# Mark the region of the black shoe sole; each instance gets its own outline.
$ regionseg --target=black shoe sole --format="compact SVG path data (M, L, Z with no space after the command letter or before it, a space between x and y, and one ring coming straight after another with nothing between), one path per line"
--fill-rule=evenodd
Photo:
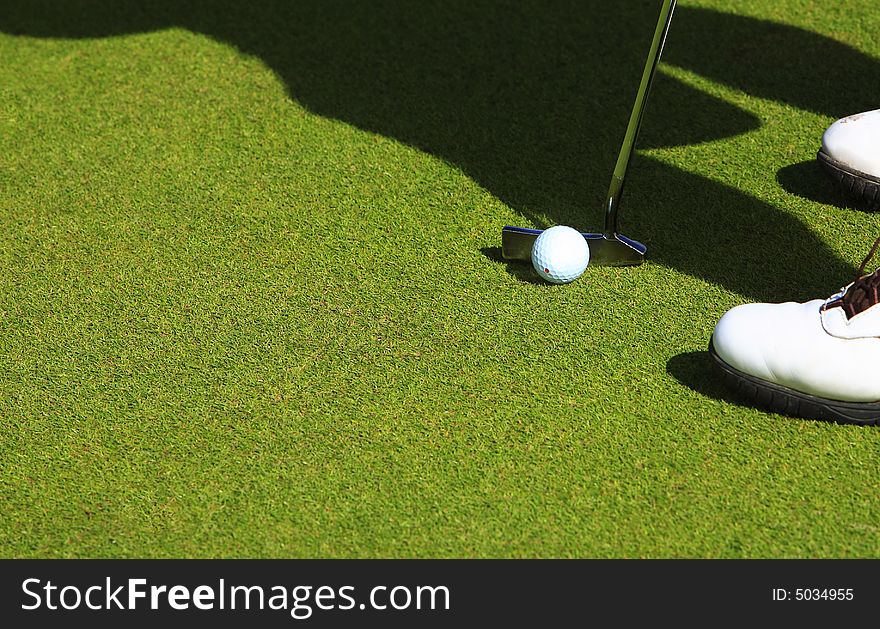
M802 418L868 426L880 424L880 403L862 403L833 400L810 395L748 375L732 367L718 356L710 339L708 351L725 384L733 391L734 395L750 405L755 406L781 414Z
M880 178L847 167L842 163L828 156L824 151L820 150L817 154L817 160L829 176L849 195L863 202L869 211L880 211Z

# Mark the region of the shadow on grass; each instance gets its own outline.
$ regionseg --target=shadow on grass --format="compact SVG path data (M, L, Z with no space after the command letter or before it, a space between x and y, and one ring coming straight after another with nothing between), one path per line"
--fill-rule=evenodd
M841 208L873 213L877 210L855 196L845 196L833 186L830 178L823 171L817 160L813 159L787 166L777 171L777 181L781 187L791 194L812 201Z
M682 7L676 14L675 31L670 37L670 45L664 55L664 60L749 94L787 104L796 108L836 118L876 108L880 61L831 38L789 25L704 9ZM818 151L820 138L816 139Z
M828 179L815 159L811 159L784 167L777 172L777 181L784 190L796 196L807 200L830 205L840 208L850 207L844 198L833 189Z
M648 235L644 240L654 261L696 277L718 284L754 300L771 302L826 297L855 274L854 266L842 260L795 218L755 198L735 189L708 182L704 178L638 155L634 162L629 199L628 221L632 224L653 226L638 233ZM663 189L653 189L650 182L663 182Z
M329 0L218 0L208 3L185 0L68 0L8 0L0 17L0 31L17 35L59 38L97 38L178 27L201 33L262 59L283 81L291 97L315 113L399 140L453 163L533 224L568 224L588 232L601 229L603 202L659 11L660 1L534 0L513 3L479 0L424 2ZM633 162L622 207L622 233L647 243L649 259L757 299L773 300L821 295L855 271L797 219L737 190L639 156ZM749 93L835 117L876 106L876 91L865 77L880 75L880 62L827 37L793 27L690 6L677 8L664 60ZM701 143L748 132L761 124L755 116L661 73L655 82L639 142L640 148ZM817 89L816 76L832 76L840 88Z
M700 394L713 399L720 399L735 402L729 391L724 387L720 378L716 376L708 351L683 353L672 357L667 363L667 372L684 386Z
M530 264L526 263L510 261L503 258L501 247L483 247L480 251L486 258L494 262L506 265L506 270L515 278L521 282L546 285L547 283L539 277Z

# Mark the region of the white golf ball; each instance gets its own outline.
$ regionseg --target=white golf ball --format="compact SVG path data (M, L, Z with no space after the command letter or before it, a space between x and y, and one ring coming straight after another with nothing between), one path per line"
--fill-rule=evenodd
M534 268L541 277L550 282L560 284L571 282L581 276L589 264L589 247L585 238L576 230L570 227L561 225L552 227L542 232L535 241L532 250L531 257Z

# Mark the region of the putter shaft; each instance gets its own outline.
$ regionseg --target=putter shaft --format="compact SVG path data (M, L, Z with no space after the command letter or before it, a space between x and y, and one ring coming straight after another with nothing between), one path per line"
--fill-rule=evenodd
M604 233L608 237L613 237L617 232L619 202L622 194L626 175L639 132L648 96L662 52L675 7L676 0L664 0L632 111L611 180L606 202L605 227Z
M619 205L630 160L633 154L650 88L661 56L676 3L676 0L663 0L660 14L626 131L612 176L605 207L604 230L603 234L583 233L589 244L591 265L618 266L638 265L644 261L646 247L641 243L618 234L618 223ZM505 226L502 231L502 256L509 260L530 260L532 245L542 230L509 226Z

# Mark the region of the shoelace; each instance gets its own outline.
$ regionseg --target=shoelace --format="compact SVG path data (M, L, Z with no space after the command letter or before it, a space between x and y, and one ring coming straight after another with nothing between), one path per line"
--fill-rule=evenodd
M860 265L857 277L841 299L841 305L849 319L875 305L880 303L880 268L869 275L864 275L865 268L880 246L880 236L875 241L868 254Z

